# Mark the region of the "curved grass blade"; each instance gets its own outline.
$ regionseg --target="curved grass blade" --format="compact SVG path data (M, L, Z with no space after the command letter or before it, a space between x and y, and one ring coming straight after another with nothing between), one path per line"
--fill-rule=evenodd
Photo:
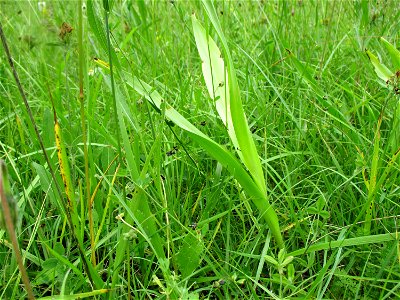
M109 289L98 289L100 290L96 290L89 292L81 293L70 295L66 295L48 296L37 299L39 300L69 300L82 299L91 297L99 295L104 294L110 291Z
M377 244L392 241L397 240L396 233L392 233L383 234L375 235L371 235L352 238L327 242L320 243L312 245L302 249L299 249L287 254L289 256L300 256L309 253L324 250L329 250L341 247L347 247L352 246L365 245L377 243Z
M160 112L162 106L165 106L165 116L179 127L187 132L191 138L203 147L209 154L223 165L236 179L249 195L256 206L260 211L261 215L266 221L279 247L284 249L284 244L280 229L277 215L269 202L265 192L259 188L255 182L243 167L241 163L227 150L204 134L168 104L164 102L161 96L146 83L135 78L133 83L127 83L130 85L140 94L156 107Z
M288 57L292 60L295 67L300 74L302 79L304 79L308 85L312 88L314 92L316 92L318 96L324 100L324 98L323 98L325 94L324 92L317 82L313 76L313 70L297 58L294 53L287 49L286 49L289 54ZM327 105L327 102L322 104Z

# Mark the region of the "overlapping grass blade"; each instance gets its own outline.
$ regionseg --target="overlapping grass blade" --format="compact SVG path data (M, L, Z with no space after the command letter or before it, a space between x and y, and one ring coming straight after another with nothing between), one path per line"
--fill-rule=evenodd
M324 92L317 82L313 76L314 71L308 66L306 65L296 57L294 53L288 50L290 59L292 61L295 67L303 80L305 80L308 85L312 88L314 92L316 92L317 96L323 100L326 100L322 97L326 96ZM328 103L322 103L325 105Z
M228 151L223 147L205 135L167 103L161 97L158 92L153 90L148 84L138 79L134 79L132 86L137 92L143 96L159 110L161 111L163 106L165 106L165 117L187 132L191 138L202 146L209 154L223 165L235 178L245 190L251 198L255 205L260 210L261 216L265 219L275 238L277 243L280 248L284 247L283 239L280 232L278 217L269 202L266 195L249 175L238 160Z
M365 137L361 136L358 129L351 123L347 113L341 111L339 107L333 103L333 101L329 98L327 93L323 89L314 77L315 70L305 63L297 58L294 53L288 50L290 59L293 63L296 70L301 79L310 87L317 99L321 108L334 120L338 122L341 126L341 130L343 130L349 138L351 140L356 142L356 144L360 144L362 139L366 139ZM344 87L339 85L341 89Z
M151 244L157 258L160 262L166 260L164 249L164 243L161 237L158 233L158 228L154 214L152 214L145 191L139 188L137 192L133 196L132 200L130 204L130 208L134 214L137 225L141 230L142 234L144 234L147 238L149 243ZM163 271L166 272L165 268Z
M340 247L346 247L362 245L374 244L384 243L385 242L398 240L397 235L394 231L393 233L380 234L376 235L371 235L345 239L319 243L305 247L306 248L296 250L287 254L289 256L298 256L317 251L334 249Z
M107 41L107 38L106 31L97 12L96 7L96 1L91 0L87 0L87 15L89 24L93 32L100 44L102 49L107 53L109 52ZM111 48L111 53L112 59L114 63L117 67L120 67L118 59L115 52L113 48Z
M66 196L67 200L67 204L66 208L68 211L66 212L67 216L69 215L71 219L71 229L77 237L79 245L83 250L83 245L82 240L79 240L79 234L77 234L77 229L80 226L78 213L75 207L75 196L74 187L72 181L71 174L69 166L69 162L65 144L62 137L62 131L59 123L58 122L54 106L53 104L54 114L54 130L58 157L61 176L63 181ZM91 264L89 264L86 257L82 256L85 261L81 263L83 263L88 269L96 285L100 287L104 284L96 271Z
M382 120L380 117L378 124L375 134L373 152L371 168L370 174L370 178L368 184L368 196L366 204L366 211L364 227L364 234L369 236L370 232L372 216L376 194L376 187L378 172L379 161L380 143L381 136L380 133L380 128Z
M98 295L104 294L109 292L109 290L107 289L100 289L98 290L94 290L90 292L81 293L70 295L64 295L48 296L40 298L37 299L39 300L72 300L88 298L90 297L91 298Z

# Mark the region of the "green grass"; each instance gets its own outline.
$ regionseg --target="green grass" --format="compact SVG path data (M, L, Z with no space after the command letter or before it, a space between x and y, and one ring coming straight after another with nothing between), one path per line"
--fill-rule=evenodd
M0 54L0 158L7 164L10 186L19 211L15 229L25 267L36 298L74 299L86 297L97 299L315 299L391 299L400 297L400 253L397 235L399 208L398 95L378 77L370 60L378 59L394 74L398 67L394 50L386 45L387 41L399 49L399 5L397 1L236 1L211 3L207 1L138 1L110 1L109 14L104 10L103 1L84 1L82 45L79 40L79 1L46 1L44 6L36 1L0 1L0 19L20 80L49 159L48 165L3 49ZM21 299L27 297L9 232L0 228L0 299ZM62 133L63 164L68 165L74 211L69 210L63 182L64 173L58 161L54 128L53 107ZM204 57L212 62L211 73L218 68L220 77L202 71ZM59 34L63 21L74 29L62 39ZM110 67L100 67L93 58L109 63ZM213 81L226 77L228 81L221 86ZM213 96L213 85L219 88Z

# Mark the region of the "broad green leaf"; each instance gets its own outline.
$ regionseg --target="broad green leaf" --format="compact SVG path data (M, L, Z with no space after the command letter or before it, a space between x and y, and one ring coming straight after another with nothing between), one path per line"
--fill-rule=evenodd
M275 212L271 206L264 191L262 191L243 167L241 163L228 151L223 147L209 138L199 130L167 103L164 102L161 96L146 83L135 78L132 83L127 83L130 85L147 100L154 105L156 109L161 110L161 106L165 104L165 116L179 127L187 132L192 139L202 146L204 150L208 152L211 156L221 163L236 179L249 195L256 206L260 211L261 215L266 221L279 246L283 249L284 245L279 226L278 218Z
M63 255L61 255L58 253L52 248L44 241L42 241L42 244L46 247L50 254L54 255L56 259L66 266L67 266L81 279L79 280L85 281L85 277L83 275L81 270L80 270L73 264Z
M400 51L398 50L390 43L385 39L382 37L379 39L382 41L389 53L392 61L393 67L395 68L395 72L396 71L400 70Z
M204 245L200 235L195 232L188 232L182 242L182 245L179 251L176 255L176 259L178 266L183 278L189 277L195 270L199 265L201 261L201 256L204 249Z
M197 47L202 63L203 76L211 99L215 102L215 106L220 118L224 124L239 156L242 158L242 156L233 126L231 115L228 77L222 56L219 49L211 37L206 32L193 14L192 17L192 24Z
M266 193L266 187L262 167L252 135L244 112L240 95L240 91L231 54L214 7L211 0L203 0L202 3L210 20L214 27L222 43L225 57L226 57L228 78L229 98L231 112L231 116L236 138L242 153L242 159L244 163L260 190Z
M386 82L394 75L384 64L380 63L380 62L377 57L368 50L365 50L365 51L367 55L374 67L375 71L379 78L380 78Z
M135 221L140 229L144 235L148 237L148 241L152 246L159 261L166 259L163 246L164 242L158 233L158 228L156 224L155 216L151 213L146 193L142 189L138 188L138 190L133 196L131 200L129 205L131 210L135 217Z

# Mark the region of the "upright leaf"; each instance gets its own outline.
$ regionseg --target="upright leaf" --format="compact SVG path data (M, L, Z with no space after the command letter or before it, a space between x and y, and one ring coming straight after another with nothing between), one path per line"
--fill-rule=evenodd
M379 118L378 125L375 133L374 142L372 161L369 181L368 186L368 196L366 204L366 211L364 227L364 234L369 236L370 232L372 216L374 205L376 194L376 186L378 174L379 159L380 143L380 126L383 118Z
M227 62L227 68L229 87L229 99L231 112L231 116L236 138L238 142L242 155L243 162L248 169L251 175L259 188L266 194L266 189L264 177L261 163L257 151L244 111L240 95L240 91L231 54L214 7L211 1L207 0L203 0L202 2L207 14L215 29L222 43L225 57Z
M60 170L64 186L67 199L68 208L72 217L75 212L74 197L74 191L71 178L71 174L69 166L68 158L65 145L62 137L62 133L60 125L59 125L55 111L54 112L54 128L57 152Z
M211 156L221 163L235 178L245 190L251 198L253 202L260 211L261 215L266 221L280 248L284 247L283 239L280 231L278 218L274 210L268 200L266 193L260 189L253 179L249 175L238 160L228 151L223 147L205 135L167 103L162 99L158 92L153 90L153 88L146 83L138 79L134 79L132 84L129 82L132 87L147 100L155 106L157 110L161 110L161 105L165 105L165 117L187 132L190 137L202 146L204 150L208 152Z
M202 63L203 76L210 96L215 103L215 107L220 117L226 128L234 146L240 158L243 159L235 133L231 115L228 77L223 59L221 53L213 39L209 36L193 14L192 21L193 29L197 47Z

